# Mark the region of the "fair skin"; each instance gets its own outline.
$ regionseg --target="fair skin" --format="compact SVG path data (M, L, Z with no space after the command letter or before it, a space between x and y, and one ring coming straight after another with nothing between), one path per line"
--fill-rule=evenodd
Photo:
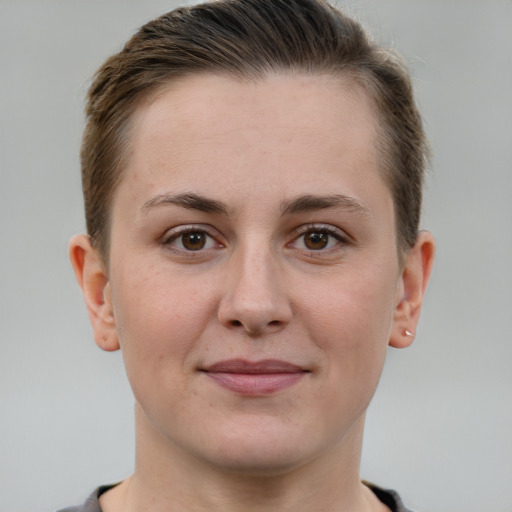
M365 411L377 385L388 345L405 348L413 339L404 330L415 331L435 248L430 233L420 233L416 244L401 260L397 250L393 200L380 174L375 146L376 118L371 101L361 89L340 84L339 78L299 75L277 75L249 83L211 74L184 78L150 97L137 110L133 122L128 163L112 204L109 263L105 266L85 235L72 239L70 257L86 300L97 344L105 350L122 350L126 369L136 400L137 452L135 474L101 498L103 511L251 511L372 511L387 510L359 480L359 464Z

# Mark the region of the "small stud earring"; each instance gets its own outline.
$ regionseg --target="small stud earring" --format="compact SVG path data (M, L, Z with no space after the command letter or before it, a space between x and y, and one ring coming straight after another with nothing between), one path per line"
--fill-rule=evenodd
M403 334L405 335L403 336L411 337L415 337L415 334L412 332L406 329L405 329Z

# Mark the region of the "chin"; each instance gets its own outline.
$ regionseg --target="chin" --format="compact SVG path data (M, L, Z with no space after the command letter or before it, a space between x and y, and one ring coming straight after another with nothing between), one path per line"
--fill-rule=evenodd
M316 452L322 451L322 447L316 446L313 440L314 436L301 431L300 429L280 428L275 425L261 425L257 428L251 428L231 429L228 434L218 436L216 440L210 438L208 449L210 462L227 472L250 476L257 476L261 477L283 475L303 465L313 458Z
M259 478L281 476L289 473L306 463L303 457L296 453L292 454L288 453L262 453L262 449L253 452L245 451L242 453L225 453L211 461L218 468L225 472L250 477L261 477Z

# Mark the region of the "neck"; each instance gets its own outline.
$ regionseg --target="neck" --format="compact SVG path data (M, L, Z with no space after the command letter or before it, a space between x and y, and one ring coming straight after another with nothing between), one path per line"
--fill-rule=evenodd
M214 466L207 461L199 460L154 431L141 411L137 410L137 451L135 474L101 497L101 505L104 512L132 512L146 510L153 512L190 511L227 512L243 510L247 512L282 511L304 512L314 510L329 512L362 512L387 510L359 480L359 466L364 418L354 426L336 448L299 466L271 471L236 470Z

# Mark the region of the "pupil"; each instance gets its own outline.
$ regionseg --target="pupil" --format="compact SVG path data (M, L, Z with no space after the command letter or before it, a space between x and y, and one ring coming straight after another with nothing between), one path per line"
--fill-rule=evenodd
M205 238L204 233L196 232L192 232L183 234L183 246L189 250L199 250L203 248L205 244Z
M310 249L322 249L326 247L328 243L328 235L324 233L315 232L307 234L305 238L305 242L306 246Z

